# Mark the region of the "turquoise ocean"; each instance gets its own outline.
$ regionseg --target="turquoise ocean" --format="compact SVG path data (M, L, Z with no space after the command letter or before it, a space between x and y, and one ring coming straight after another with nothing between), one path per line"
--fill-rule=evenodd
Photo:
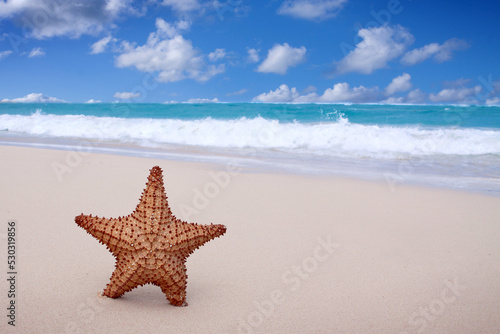
M282 171L310 174L326 174L383 180L392 191L402 184L420 184L476 191L500 196L500 107L492 106L309 104L214 103L202 104L143 104L109 103L81 104L66 103L46 104L0 103L0 144L50 148L81 152L91 152L227 164L237 164L252 170Z

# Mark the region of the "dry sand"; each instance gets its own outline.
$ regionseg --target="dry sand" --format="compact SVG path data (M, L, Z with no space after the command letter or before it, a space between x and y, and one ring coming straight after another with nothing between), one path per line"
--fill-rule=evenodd
M0 304L3 311L0 331L22 333L500 333L500 198L463 192L398 185L393 192L387 184L339 178L244 172L231 166L217 166L152 159L3 146L0 150L1 165L0 170L0 257L1 265ZM228 233L197 250L187 261L188 274L187 307L172 307L157 286L149 285L138 288L116 300L99 297L114 270L114 259L104 246L75 224L74 217L81 213L110 217L128 215L136 207L150 169L155 164L163 168L166 190L172 210L177 217L192 222L226 224ZM7 224L12 219L16 224L16 327L8 325L9 288L7 270Z

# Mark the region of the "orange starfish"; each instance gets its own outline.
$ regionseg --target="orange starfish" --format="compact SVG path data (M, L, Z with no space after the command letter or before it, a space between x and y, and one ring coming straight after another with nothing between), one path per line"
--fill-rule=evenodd
M137 287L149 283L159 286L171 304L178 306L185 306L187 277L185 263L188 256L196 249L211 240L224 234L227 228L223 225L200 225L179 220L172 213L168 205L161 168L155 165L150 171L146 187L134 212L125 217L105 219L94 216L81 214L75 218L76 223L106 246L116 258L116 265L110 281L103 293L106 297L116 298Z

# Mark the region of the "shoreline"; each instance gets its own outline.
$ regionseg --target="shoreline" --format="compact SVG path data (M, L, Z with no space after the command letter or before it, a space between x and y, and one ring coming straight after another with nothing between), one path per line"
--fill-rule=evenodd
M2 187L0 220L6 233L6 222L14 220L18 226L17 242L19 283L16 297L17 317L16 328L7 325L7 318L0 325L5 331L42 332L164 332L166 326L173 331L217 333L338 333L415 333L424 331L442 333L497 333L500 329L500 289L497 283L500 272L500 211L500 198L466 192L404 185L392 192L384 183L328 176L311 176L281 173L250 173L240 167L88 153L59 177L51 166L66 163L69 151L0 146ZM82 213L108 217L127 215L136 207L150 168L156 165L162 166L169 204L177 217L190 222L225 224L229 231L196 251L187 260L188 275L187 308L170 306L159 288L152 285L140 287L117 299L99 298L113 270L114 259L104 247L75 224L74 217ZM7 280L2 280L0 291L8 291ZM5 292L0 299L2 305L8 304ZM6 250L0 259L6 263Z
M409 156L404 159L383 161L379 160L344 158L330 158L310 156L306 164L304 159L292 158L285 153L271 152L254 149L212 149L204 147L179 145L168 145L168 147L146 147L130 143L112 142L106 142L84 139L70 139L17 136L8 136L2 135L0 139L0 146L24 147L38 149L59 150L72 153L74 159L79 160L87 154L108 154L118 156L142 158L152 158L170 161L189 162L223 166L228 164L237 165L246 170L261 173L282 173L296 175L346 178L385 183L392 191L398 186L417 186L462 191L500 197L500 178L495 177L483 178L472 176L449 175L451 166L443 167L438 171L429 172L422 163L426 158Z

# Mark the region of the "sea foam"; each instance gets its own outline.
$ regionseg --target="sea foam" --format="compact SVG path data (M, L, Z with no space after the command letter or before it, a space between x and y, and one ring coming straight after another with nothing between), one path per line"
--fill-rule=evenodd
M299 154L304 153L326 156L343 157L397 158L412 155L500 155L500 131L471 128L429 128L417 126L393 126L371 125L350 123L346 117L341 115L334 121L310 123L289 122L285 123L260 117L223 120L208 118L191 120L169 119L103 117L79 115L60 115L46 114L39 111L31 115L0 115L0 130L21 135L92 140L126 143L148 147L161 147L167 145L185 145L218 148L251 148Z

